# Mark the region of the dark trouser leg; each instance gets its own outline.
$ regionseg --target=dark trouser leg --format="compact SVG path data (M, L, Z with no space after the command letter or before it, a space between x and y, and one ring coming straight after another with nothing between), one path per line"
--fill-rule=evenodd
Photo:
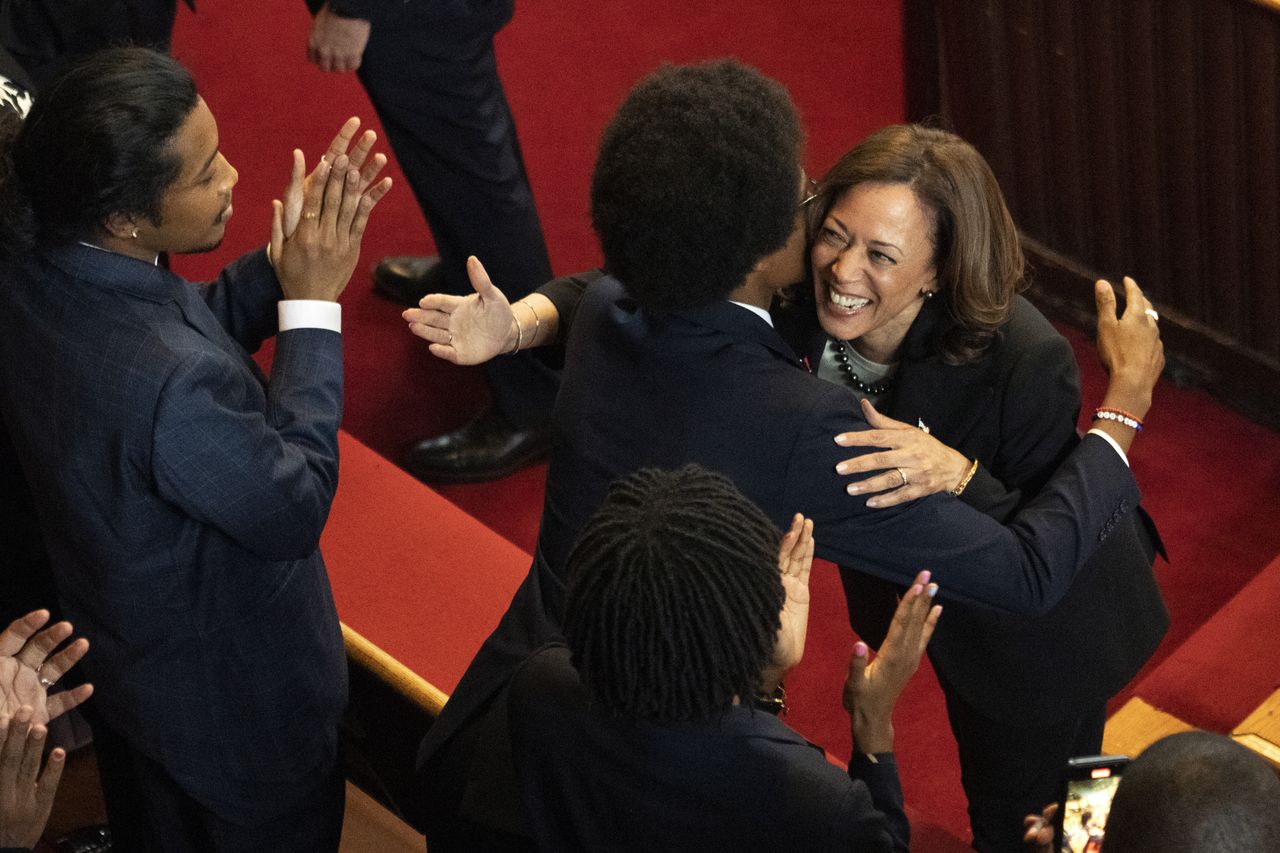
M1057 799L1062 770L1070 757L1100 753L1106 714L1105 700L1077 710L1077 715L1050 725L1022 727L988 719L965 702L943 682L951 726L959 748L963 784L968 801L974 848L985 853L1026 853L1022 840L1024 816L1042 811L1044 806Z
M336 760L329 771L299 782L313 787L300 802L266 823L247 826L238 825L210 811L180 788L159 764L136 750L96 714L90 714L95 750L115 849L132 853L336 853L340 839L346 787Z
M408 13L375 23L359 75L387 132L389 142L431 229L440 256L446 289L459 295L472 292L465 270L466 257L475 254L511 301L522 297L551 278L549 259L520 150L514 122L498 74L491 31L468 31L462 23L450 26ZM500 412L517 427L539 426L548 419L557 386L556 375L527 355L499 358L485 368Z

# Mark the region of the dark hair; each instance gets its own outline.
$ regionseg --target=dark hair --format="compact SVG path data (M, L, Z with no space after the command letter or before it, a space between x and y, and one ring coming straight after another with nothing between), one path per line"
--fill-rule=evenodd
M729 708L735 695L745 699L760 693L762 672L773 656L784 596L777 560L780 533L765 514L721 475L691 464L677 471L644 469L614 483L600 509L586 525L568 561L570 577L566 606L565 633L575 666L594 702L620 717L661 722L706 719Z
M839 200L853 187L863 183L907 184L924 207L931 224L930 238L934 249L933 264L948 320L938 338L938 348L946 363L959 364L978 358L990 343L997 329L1008 321L1016 293L1025 286L1025 262L1017 231L993 172L981 154L962 138L943 130L916 125L891 125L874 133L844 155L821 180L818 193L809 206L811 226L820 224Z
M740 63L727 60L698 65L662 67L636 85L604 131L591 183L591 213L608 271L617 277L641 306L654 310L670 310L707 304L723 298L738 286L761 258L781 248L794 230L802 137L798 116L787 92L779 83Z
M1201 731L1173 734L1154 743L1125 769L1107 820L1104 853L1184 853L1273 853L1280 850L1280 780L1273 769L1259 756L1225 736Z
M188 71L167 55L140 47L103 50L73 67L40 92L29 115L8 141L0 170L4 242L0 254L16 255L38 241L56 242L85 237L100 229L111 214L143 217L159 223L162 195L178 176L182 164L170 142L197 103L196 86Z

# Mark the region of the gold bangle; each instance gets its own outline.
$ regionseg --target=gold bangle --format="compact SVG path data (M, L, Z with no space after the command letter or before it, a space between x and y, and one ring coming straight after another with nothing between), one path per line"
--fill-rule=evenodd
M975 458L965 474L957 486L950 491L949 494L957 497L961 495L975 474L979 466L978 460Z
M515 347L506 354L514 354L520 352L523 347L523 329L517 318L514 317L514 306L519 305L528 308L531 312L535 319L535 326L531 339L531 346L536 343L540 329L540 317L531 304L520 301L512 304L513 321L517 330L517 339Z

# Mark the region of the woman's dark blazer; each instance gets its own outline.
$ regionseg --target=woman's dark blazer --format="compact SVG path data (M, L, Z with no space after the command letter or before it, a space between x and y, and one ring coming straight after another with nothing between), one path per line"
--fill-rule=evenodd
M928 649L938 675L988 718L1026 725L1047 724L1066 717L1083 702L1105 700L1120 690L1150 656L1168 628L1168 616L1151 568L1156 552L1164 553L1153 523L1144 511L1124 515L1074 582L1065 599L1049 614L1035 618L1017 617L958 602L948 606ZM893 389L880 407L886 415L913 425L923 421L937 439L981 464L963 496L967 503L1004 521L1039 489L1080 440L1075 427L1080 403L1078 372L1070 345L1025 298L1017 297L1011 318L986 353L973 363L954 367L943 362L933 346L946 314L941 299L926 302L906 338ZM897 588L842 566L852 625L864 639L877 646L891 617ZM808 304L774 311L775 324L784 338L816 366L827 340Z

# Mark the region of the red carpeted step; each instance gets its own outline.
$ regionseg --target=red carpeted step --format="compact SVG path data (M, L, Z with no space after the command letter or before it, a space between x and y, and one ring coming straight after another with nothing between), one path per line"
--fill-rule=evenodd
M340 434L340 485L321 542L340 618L370 641L445 692L451 692L479 646L498 621L531 563L530 556L344 432Z
M1198 727L1223 732L1230 731L1280 685L1280 632L1276 632L1275 604L1280 598L1280 557L1276 558L1168 657L1136 685L1133 692L1152 705Z

